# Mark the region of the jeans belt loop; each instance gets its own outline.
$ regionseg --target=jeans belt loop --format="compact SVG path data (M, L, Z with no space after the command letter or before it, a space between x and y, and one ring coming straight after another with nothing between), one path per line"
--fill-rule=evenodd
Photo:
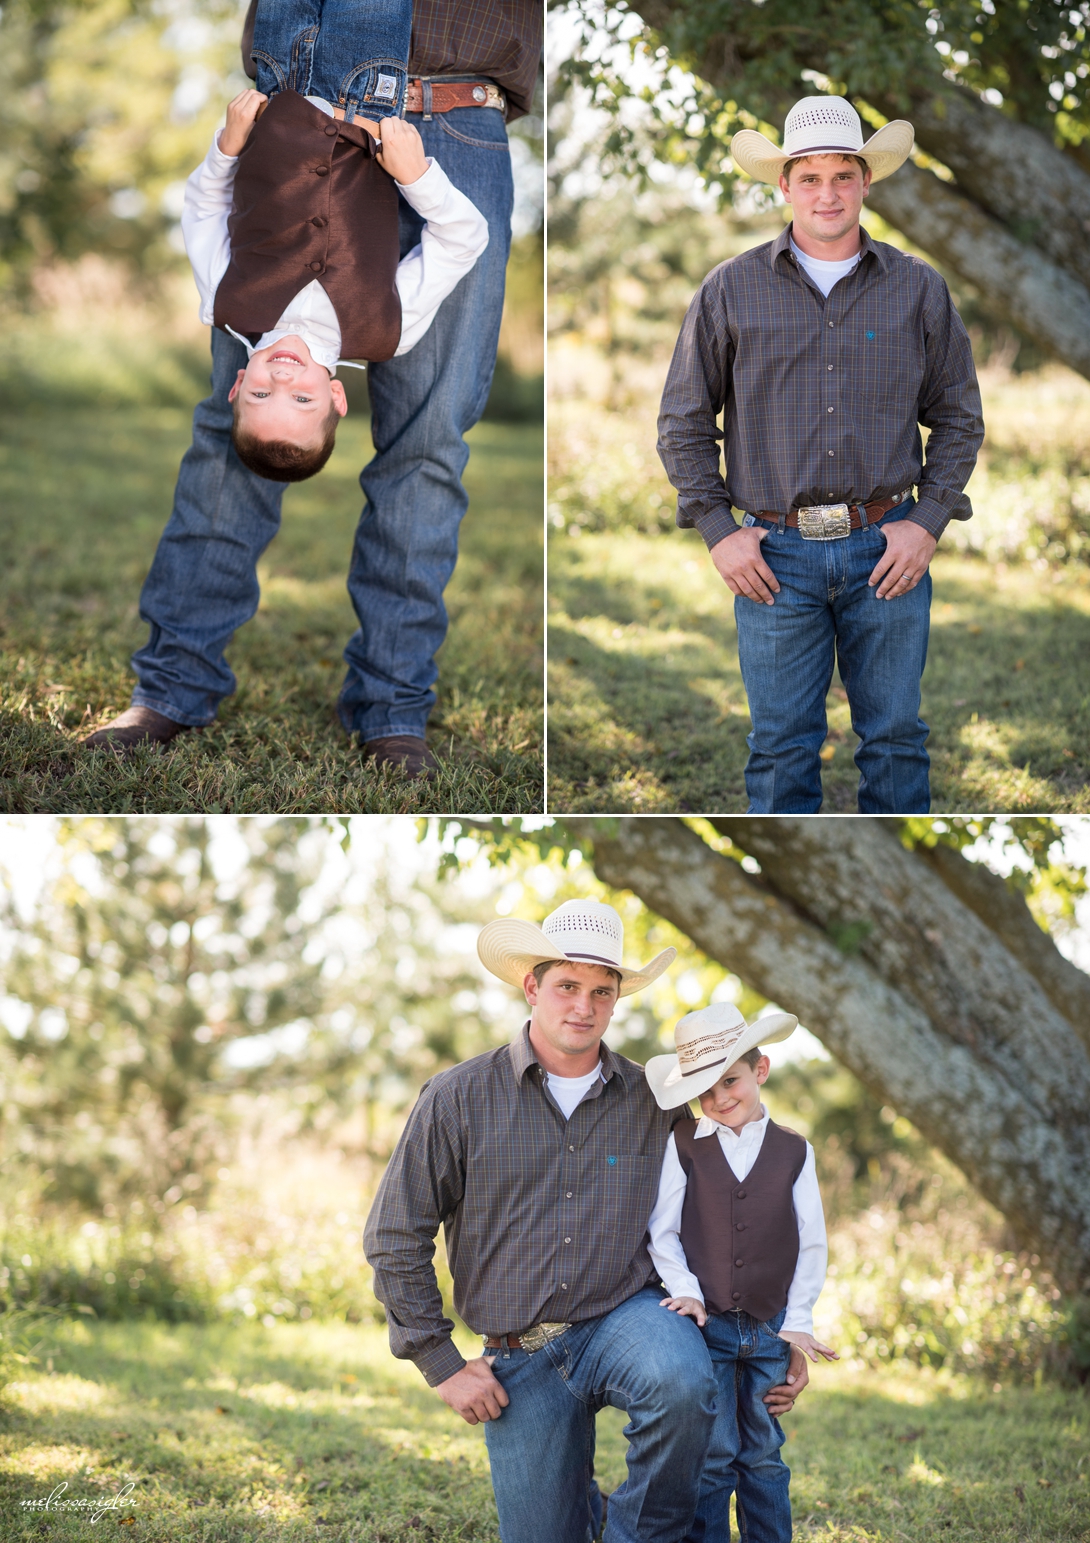
M869 523L865 504L860 503L855 506L858 509L860 517L860 528L867 528Z
M784 535L786 528L786 512L779 512L777 527L779 535Z
M431 121L432 117L432 84L430 79L422 78L421 81L423 121Z

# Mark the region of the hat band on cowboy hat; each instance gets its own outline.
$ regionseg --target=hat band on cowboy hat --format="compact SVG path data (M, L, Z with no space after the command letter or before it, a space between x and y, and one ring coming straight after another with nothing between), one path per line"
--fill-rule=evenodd
M732 137L730 151L736 166L752 178L776 186L786 162L812 155L833 154L864 159L870 169L872 183L895 172L912 152L914 136L912 124L906 120L891 120L864 142L861 119L853 106L843 98L818 96L804 98L793 106L785 121L782 148L756 130L741 130Z
M676 1054L651 1057L645 1065L645 1075L658 1104L662 1109L672 1109L708 1091L723 1075L723 1068L731 1066L762 1044L774 1043L787 1038L797 1026L798 1019L793 1015L777 1011L767 1012L750 1024L732 1003L714 1003L681 1018L675 1028Z
M477 943L479 959L492 974L518 988L538 963L565 962L596 965L612 971L620 977L619 996L626 996L651 984L676 958L676 948L666 948L645 965L632 969L623 964L623 922L614 907L590 900L573 900L564 903L539 926L528 921L511 918L487 923L479 935Z

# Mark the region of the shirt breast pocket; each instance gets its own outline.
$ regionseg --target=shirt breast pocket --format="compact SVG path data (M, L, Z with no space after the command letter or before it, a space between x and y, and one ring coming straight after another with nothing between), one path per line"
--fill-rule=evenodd
M602 1156L594 1187L597 1200L597 1216L602 1231L607 1235L632 1238L634 1248L643 1237L657 1194L661 1160L652 1156L607 1153Z

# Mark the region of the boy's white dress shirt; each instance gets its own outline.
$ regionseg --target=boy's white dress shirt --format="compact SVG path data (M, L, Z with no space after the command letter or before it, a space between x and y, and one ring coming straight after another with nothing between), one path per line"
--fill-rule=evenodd
M799 1257L789 1291L783 1330L813 1333L813 1309L824 1283L827 1264L827 1239L813 1148L808 1141L805 1163L791 1191L799 1235ZM656 1204L649 1222L649 1254L671 1296L686 1296L705 1301L697 1277L689 1269L679 1236L687 1179L678 1157L674 1134L669 1135ZM762 1103L760 1119L744 1125L739 1132L701 1115L693 1139L717 1137L727 1161L738 1182L744 1180L757 1160L769 1122L769 1113Z
M426 334L441 303L476 262L489 243L486 218L461 191L453 186L435 159L428 157L428 170L411 185L396 184L410 206L427 221L419 243L399 262L395 280L402 307L402 330L395 357L405 354ZM202 323L213 325L215 294L231 259L228 226L237 161L218 150L219 132L203 162L187 179L181 225L186 250L200 295ZM273 328L252 345L242 338L250 355L292 334L304 339L314 359L335 374L338 364L351 363L340 359L341 332L335 310L322 285L315 278L299 291ZM319 97L306 98L332 117L332 106Z

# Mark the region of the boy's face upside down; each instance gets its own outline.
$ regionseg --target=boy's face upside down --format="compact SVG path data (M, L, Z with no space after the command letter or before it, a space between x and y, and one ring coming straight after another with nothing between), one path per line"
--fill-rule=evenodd
M252 354L246 369L240 370L228 400L238 404L239 426L248 434L265 441L286 442L306 447L322 444L332 412L342 417L348 412L343 384L312 358L306 343L294 334Z
M743 1058L731 1065L710 1090L698 1097L703 1114L715 1121L736 1130L761 1117L760 1089L770 1072L770 1059L763 1054L752 1069Z

